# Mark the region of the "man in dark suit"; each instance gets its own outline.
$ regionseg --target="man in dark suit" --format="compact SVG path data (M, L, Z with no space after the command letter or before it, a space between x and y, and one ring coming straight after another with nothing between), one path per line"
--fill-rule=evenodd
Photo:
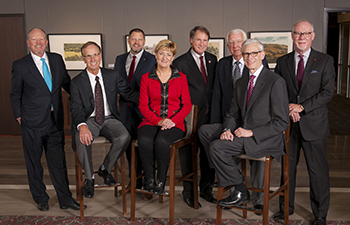
M14 115L21 127L22 133L23 148L26 162L29 186L34 200L38 205L39 210L44 211L49 209L48 199L49 199L43 179L43 168L41 164L41 158L44 148L51 180L56 191L61 210L71 208L76 210L80 209L78 203L73 199L68 184L67 171L64 147L63 118L63 108L61 92L62 86L69 94L70 78L66 70L62 57L58 54L45 52L48 42L45 32L39 28L34 28L28 32L27 40L27 44L31 52L27 55L13 63L11 91L10 98Z
M217 65L217 57L205 51L207 47L210 36L209 32L204 26L197 26L190 31L190 39L191 47L188 52L178 57L173 63L176 68L187 76L192 105L193 104L198 106L198 127L209 122L209 115L211 104L211 99L216 63ZM216 202L216 197L212 193L212 187L215 177L215 171L209 168L209 163L206 153L199 143L201 149L200 154L200 168L201 172L200 187L200 196L209 202ZM191 151L187 149L183 149L179 151L181 164L182 174L184 175L189 173L192 169ZM183 182L184 187L183 194L184 200L190 207L194 207L193 190L193 183L186 181Z
M310 186L310 198L311 206L315 219L313 224L326 224L326 218L329 206L330 197L329 172L326 150L327 146L327 139L330 133L327 104L333 97L335 85L335 73L332 57L311 48L312 42L315 36L313 25L309 22L305 20L300 20L294 24L292 31L292 37L295 51L279 58L276 65L275 72L281 75L285 80L287 85L289 98L289 115L293 122L291 127L290 148L289 163L290 167L289 214L294 214L294 203L297 165L299 161L300 151L302 147L309 172ZM280 211L275 215L275 219L283 219L284 211L283 213L284 205L283 198L280 198Z
M129 83L130 87L135 91L139 92L141 79L142 75L150 71L153 65L157 63L154 55L149 53L144 50L145 40L145 33L140 28L136 28L129 31L128 42L131 51L120 55L116 57L114 69L125 81ZM131 135L132 139L137 139L137 129L142 120L142 116L139 110L138 105L131 102L126 101L122 96L119 101L119 110L122 120L125 121L125 126ZM129 145L126 151L126 155L128 160L129 166L129 171L131 171L131 145ZM138 155L137 166L137 174L140 174L142 170L142 164L141 160ZM137 188L142 188L142 179L139 179L137 183ZM130 178L130 172L129 175Z
M81 51L83 59L86 65L86 69L72 80L71 84L70 109L72 116L73 131L75 131L75 136L76 150L81 164L85 172L86 177L83 188L83 195L88 198L94 197L94 185L95 183L93 171L92 156L92 149L91 145L96 137L102 136L109 140L112 144L110 149L98 171L98 175L104 178L104 183L111 186L115 184L115 180L111 174L111 171L117 159L123 154L131 139L127 130L123 124L117 108L117 96L119 94L129 101L138 102L138 97L137 93L133 92L126 81L118 75L116 71L100 68L100 64L102 57L100 46L93 42L87 42L82 46Z
M243 43L247 38L246 33L240 29L233 29L226 35L227 46L232 55L223 58L217 63L213 90L210 123L224 123L225 114L229 112L232 99L235 82L244 75L249 75L249 70L244 64L241 48ZM264 184L264 169L265 165L264 162L258 161L250 161L251 169L250 174L252 186L256 188L263 188ZM256 209L261 210L263 209L263 193L253 191L251 198L252 203ZM211 139L203 140L202 141L205 147L209 147ZM266 58L265 56L262 62L265 68L269 69ZM240 160L236 157L236 163L240 168Z
M224 187L234 185L234 188L231 188L229 197L218 201L221 206L236 206L249 202L250 198L249 192L245 186L243 177L233 158L235 156L242 154L246 154L251 157L261 157L271 155L280 162L284 153L285 147L284 130L288 129L288 98L285 81L276 74L270 71L262 65L262 61L265 55L263 45L256 39L248 39L243 43L242 50L244 61L249 70L249 76L244 76L236 81L230 112L226 116L224 124L213 124L209 126L202 127L201 130L214 137L219 137L221 138L211 142L209 150L210 158L217 174L219 187Z

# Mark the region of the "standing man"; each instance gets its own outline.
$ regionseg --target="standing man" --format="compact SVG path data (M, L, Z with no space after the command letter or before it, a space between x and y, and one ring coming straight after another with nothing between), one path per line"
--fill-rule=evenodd
M116 57L114 69L125 81L129 83L130 86L134 91L139 92L140 88L141 76L146 73L150 71L153 65L157 63L154 55L149 53L144 50L145 40L145 34L143 30L139 28L133 28L129 33L128 39L128 43L130 48L130 52L122 54ZM142 120L142 116L139 110L138 105L131 102L126 101L122 96L119 101L119 109L120 115L126 127L130 134L132 139L137 139L137 129ZM126 154L129 165L129 176L130 178L131 164L131 145L130 143L126 151ZM142 162L138 154L137 165L137 176L142 172ZM140 189L142 188L142 179L138 179L136 187Z
M233 29L226 35L227 46L232 55L222 58L219 62L216 68L216 72L213 90L211 113L210 123L223 123L225 116L229 111L233 96L233 90L235 86L235 82L244 75L249 75L248 67L244 65L244 63L241 49L243 43L247 38L246 33L240 29ZM251 178L252 186L256 188L264 188L264 172L265 166L264 162L258 161L250 160L251 170ZM262 210L263 208L263 192L252 192L251 200L255 209ZM206 136L201 137L201 141L205 147L208 153L209 144L215 139L220 137L212 137L208 134L202 133ZM264 57L262 63L265 68L269 69L266 57ZM240 168L240 159L235 158L236 163Z
M294 205L297 165L299 161L300 151L302 147L309 173L310 185L310 196L311 206L315 219L313 224L326 224L326 218L329 206L330 199L329 170L326 152L327 144L327 139L330 133L327 104L333 98L335 83L335 74L332 57L311 48L312 42L315 36L313 24L305 20L300 20L293 25L292 36L295 51L279 58L276 65L275 72L281 75L285 80L287 85L289 98L289 114L290 118L293 122L291 127L290 148L289 162L290 168L289 214L294 214ZM284 219L284 212L283 214L284 205L283 198L280 198L280 211L275 215L275 219Z
M285 81L281 77L267 69L261 64L265 54L263 46L257 39L248 39L243 43L242 50L245 64L249 70L249 75L243 77L236 82L230 111L226 116L224 124L215 124L206 127L214 134L212 135L221 138L211 142L209 152L217 174L218 182L220 187L235 186L230 189L230 196L224 199L218 201L221 206L237 206L249 202L250 198L250 194L245 185L243 176L237 166L233 157L242 154L257 158L272 155L277 161L281 162L285 147L284 131L288 128L288 98Z
M46 192L46 187L43 181L43 168L41 164L41 157L44 149L46 155L47 163L52 183L56 191L61 210L69 208L76 210L80 209L79 205L72 197L69 187L64 147L63 116L63 108L61 92L62 86L69 94L70 78L66 70L62 57L58 54L45 52L48 42L45 31L39 28L33 28L28 32L27 39L27 44L30 49L30 53L17 61L13 62L11 91L10 98L14 115L21 127L24 154L26 162L28 180L31 192L34 200L38 205L38 210L45 211L49 209L48 199L50 198Z
M217 62L216 56L207 52L206 51L210 35L209 31L204 26L197 26L190 31L190 39L191 47L188 52L178 57L173 63L177 69L187 75L188 82L192 105L193 104L198 106L198 128L204 124L209 123L209 115L211 104L211 100L215 69ZM215 177L215 169L210 169L207 154L199 142L200 150L200 163L201 177L199 187L200 185L200 196L209 202L216 203L216 196L212 194L212 187ZM191 151L185 149L180 151L179 150L181 164L182 174L185 175L189 173L192 169L192 160ZM193 188L193 184L190 182L184 181L183 197L188 206L194 208Z
M83 188L83 195L88 198L94 197L94 185L95 183L93 171L92 156L92 143L97 136L102 136L109 140L112 144L110 149L98 171L98 175L104 178L104 183L111 186L115 184L115 180L111 174L111 171L118 158L123 154L131 139L129 133L123 124L117 108L117 97L119 93L126 100L138 103L138 94L132 91L127 82L118 75L116 71L100 68L100 64L102 57L100 46L94 42L89 41L82 46L81 53L84 61L86 65L86 69L74 78L71 83L70 109L72 116L72 122L75 135L76 150L86 177Z

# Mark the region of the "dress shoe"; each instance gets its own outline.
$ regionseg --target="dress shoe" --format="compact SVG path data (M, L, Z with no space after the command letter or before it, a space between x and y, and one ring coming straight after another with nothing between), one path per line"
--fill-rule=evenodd
M244 193L241 192L235 189L230 195L230 196L226 198L219 201L219 204L222 206L239 206L250 201L250 196L249 191L247 191Z
M255 205L254 204L254 209L257 210L258 210L262 212L263 210L263 205L259 204ZM259 216L263 214L261 213L256 213L255 211L255 214Z
M93 179L85 179L83 186L83 191L82 189L83 195L84 197L88 198L92 198L94 195L94 188L95 180Z
M280 212L276 213L275 217L274 215L274 220L284 220L284 212L283 211L278 211ZM288 214L290 215L294 214L292 213L294 212L290 213Z
M210 193L202 193L201 191L200 196L200 197L211 203L215 203L217 202L217 198L214 194Z
M148 201L152 199L153 198L153 194L148 194L144 193L143 196L143 200Z
M313 225L325 225L326 223L326 218L324 217L320 217L322 218L315 218L315 219L312 224Z
M184 201L189 207L194 208L194 198L186 198L184 197L183 199ZM198 208L201 208L202 207L199 201L198 203Z
M158 179L156 184L154 188L154 193L155 195L159 195L164 193L164 188L165 182L163 182Z
M80 204L75 201L74 200L71 204L67 205L61 205L60 208L63 209L67 209L80 210ZM88 208L86 207L88 206L84 205L84 209Z
M49 205L47 201L45 202L38 203L38 209L41 211L45 211L49 210Z
M148 191L149 192L154 192L155 184L155 183L154 179L145 179L144 184L144 190Z
M116 182L113 176L105 169L102 170L101 165L98 171L98 175L101 177L103 177L104 181L105 184L109 186L112 186L116 184Z

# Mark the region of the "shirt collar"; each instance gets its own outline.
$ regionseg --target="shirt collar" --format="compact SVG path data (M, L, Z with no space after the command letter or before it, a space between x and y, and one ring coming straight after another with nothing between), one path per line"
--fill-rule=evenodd
M301 55L303 55L303 59L307 59L309 56L311 52L311 48L309 48L306 52ZM298 59L300 54L299 53L295 51L294 56L295 59Z
M260 74L264 66L262 64L255 72L254 74L251 74L250 70L249 72L250 76L253 75L254 75L256 79Z
M202 55L199 55L198 53L193 50L193 48L191 48L191 52L192 56L193 56L199 59L200 56L201 56L205 57L204 54L205 56L205 52L204 51Z
M140 52L135 55L137 59L141 58L142 55L144 51L144 50L143 48ZM132 51L129 52L129 57L132 59L134 55L130 52Z
M31 52L30 51L32 58L36 61L40 61L42 57L43 59L44 58L47 64L48 61L48 58L46 53L45 51L43 55L44 56L40 57L36 55Z

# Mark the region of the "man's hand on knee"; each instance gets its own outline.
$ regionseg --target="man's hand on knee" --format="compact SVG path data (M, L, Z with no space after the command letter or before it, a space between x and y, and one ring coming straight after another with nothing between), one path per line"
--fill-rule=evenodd
M85 145L88 146L90 145L93 139L92 135L89 129L86 125L82 125L80 126L79 127L79 134L80 142Z

